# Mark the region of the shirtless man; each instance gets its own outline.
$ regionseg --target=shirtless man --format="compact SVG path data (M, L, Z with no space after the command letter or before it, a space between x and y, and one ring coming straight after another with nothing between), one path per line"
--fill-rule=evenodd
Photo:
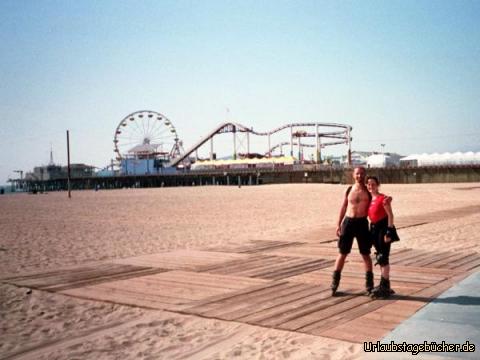
M354 237L356 238L359 250L364 262L364 266L366 274L366 287L367 293L371 292L374 286L373 280L372 263L370 255L372 245L369 233L369 227L367 219L371 196L366 187L365 182L366 170L362 167L355 167L353 174L355 184L346 190L343 203L340 212L337 225L336 234L339 238L338 243L339 253L336 260L331 285L332 295L335 295L340 282L341 274L347 256L350 252L352 247Z

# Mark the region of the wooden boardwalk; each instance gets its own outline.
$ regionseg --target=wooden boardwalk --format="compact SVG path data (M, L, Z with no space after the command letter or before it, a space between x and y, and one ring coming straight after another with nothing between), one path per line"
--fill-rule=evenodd
M388 300L373 300L364 294L364 272L361 258L354 249L349 257L344 270L338 296L332 297L329 288L333 264L337 253L336 244L327 239L315 243L253 240L242 245L211 248L204 250L180 250L123 259L63 270L3 278L2 282L84 298L176 312L192 315L328 337L358 343L379 340L436 296L480 268L480 253L473 253L428 251L394 247L391 254L392 274L392 286L397 293ZM416 226L420 222L437 221L448 214L440 212L422 217L399 219L403 227ZM479 207L470 207L456 212L456 216L463 216L479 211ZM376 281L379 277L379 268L375 267Z

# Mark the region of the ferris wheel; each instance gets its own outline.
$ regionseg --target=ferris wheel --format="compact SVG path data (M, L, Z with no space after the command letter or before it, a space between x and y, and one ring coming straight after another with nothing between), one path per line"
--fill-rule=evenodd
M178 153L181 146L176 130L172 123L166 116L154 111L143 110L132 113L121 120L116 129L113 142L117 160L121 160L132 156L142 158L156 156L161 156L165 158L174 158Z

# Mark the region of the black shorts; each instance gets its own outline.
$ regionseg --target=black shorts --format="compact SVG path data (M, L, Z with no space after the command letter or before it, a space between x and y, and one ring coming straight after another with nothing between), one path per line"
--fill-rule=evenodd
M349 254L351 250L354 236L357 240L358 247L361 254L366 255L370 254L372 245L370 236L369 232L368 221L366 217L360 218L355 218L345 217L342 223L341 228L341 234L338 243L339 252L342 254Z
M374 224L372 223L370 226L370 234L372 242L377 254L382 254L383 260L383 265L389 265L389 258L391 243L386 243L384 240L387 229L388 223L388 219L386 218L381 220Z

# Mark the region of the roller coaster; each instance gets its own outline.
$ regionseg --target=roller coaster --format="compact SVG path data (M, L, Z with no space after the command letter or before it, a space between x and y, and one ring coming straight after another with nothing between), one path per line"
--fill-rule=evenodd
M219 125L182 154L178 155L170 161L168 165L175 168L192 157L205 143L210 142L210 160L215 160L214 143L214 137L220 134L233 133L233 159L236 159L239 153L238 148L238 136L241 134L246 136L246 153L250 155L250 135L266 137L268 142L267 151L262 155L271 158L275 151L286 146L290 146L290 155L294 154L295 146L301 154L304 147L315 148L314 154L316 163L321 162L321 150L327 146L340 145L345 144L348 148L347 157L350 161L351 145L351 133L352 127L346 124L313 122L295 123L287 124L266 132L259 132L239 123L227 122ZM289 131L289 141L283 141L272 145L272 136L283 131ZM313 143L307 140L315 138Z

